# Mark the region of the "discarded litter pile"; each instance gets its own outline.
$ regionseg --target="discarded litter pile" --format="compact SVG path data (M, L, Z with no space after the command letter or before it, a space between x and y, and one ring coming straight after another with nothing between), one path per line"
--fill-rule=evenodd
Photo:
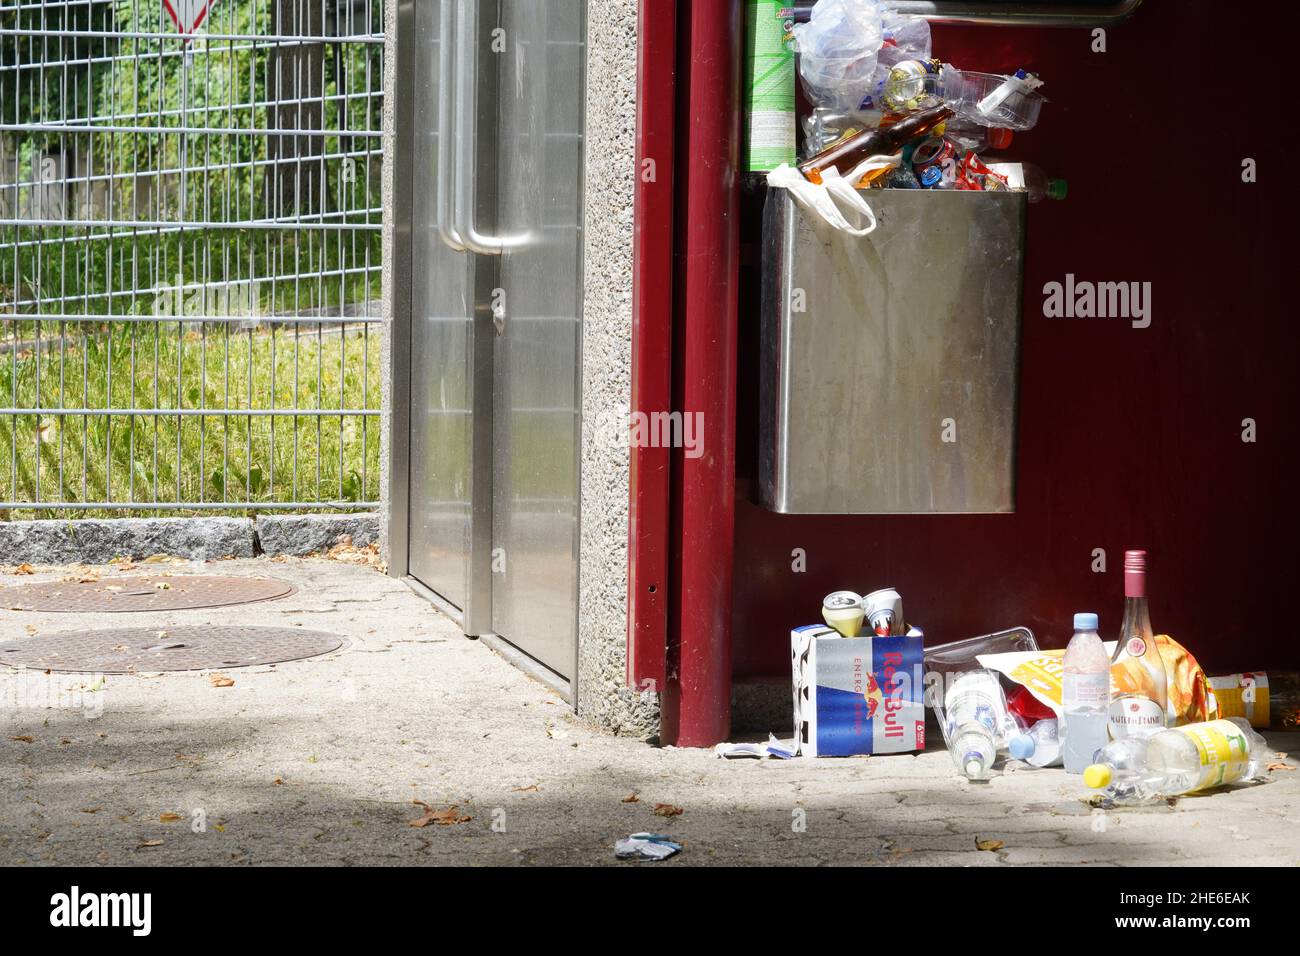
M1032 164L995 159L987 153L1009 148L1016 134L1034 128L1045 100L1040 77L1021 68L1009 76L962 69L933 56L929 23L924 18L899 14L891 3L874 0L818 0L807 23L795 24L784 36L765 19L787 11L759 1L751 11L751 61L754 65L749 96L750 170L768 171L768 185L788 189L805 209L840 230L859 236L872 232L877 225L864 192L878 188L1029 192L1029 200L1066 197L1066 181L1049 178ZM804 157L796 160L792 89L794 63L772 63L797 53L798 76L813 110L803 119ZM784 98L779 87L782 66L786 72ZM859 224L854 226L844 211L855 213ZM770 108L779 101L786 111Z
M1269 765L1265 741L1251 726L1292 725L1297 719L1294 674L1262 674L1209 679L1193 656L1172 638L1153 633L1147 601L1145 551L1127 551L1124 566L1125 606L1116 642L1102 642L1097 613L1075 614L1073 636L1064 650L1039 650L1031 632L1021 628L925 650L923 631L904 622L901 596L891 588L863 596L839 590L823 600L824 625L806 625L791 633L795 754L813 757L915 752L925 748L925 704L931 706L957 772L972 780L988 780L998 760L1015 759L1040 768L1059 766L1081 778L1103 805L1131 805L1259 778ZM717 752L733 757L735 745L721 745Z

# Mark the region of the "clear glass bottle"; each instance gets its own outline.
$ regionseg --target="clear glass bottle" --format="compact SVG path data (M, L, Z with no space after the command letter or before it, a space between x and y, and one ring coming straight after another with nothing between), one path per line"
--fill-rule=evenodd
M1125 551L1124 566L1125 603L1123 619L1111 667L1111 699L1108 713L1111 738L1118 739L1131 736L1147 738L1165 729L1167 720L1167 681L1165 667L1151 626L1146 589L1147 552L1142 550Z

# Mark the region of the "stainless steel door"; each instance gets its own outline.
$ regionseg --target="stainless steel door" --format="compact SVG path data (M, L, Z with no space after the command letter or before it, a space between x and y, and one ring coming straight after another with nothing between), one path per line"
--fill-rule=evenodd
M584 0L504 0L501 6L502 50L500 57L498 210L501 233L530 236L530 240L500 257L500 285L503 295L494 363L493 630L561 675L573 675L576 652L579 398L578 383L581 300L581 238L584 60Z
M439 0L415 5L412 248L409 574L462 612L467 634L495 633L567 680L575 673L577 583L581 198L585 1L581 0Z
M446 172L439 164L438 146L441 133L438 96L445 83L443 22L424 5L418 6L416 21L414 111L416 179L427 185L412 191L412 253L416 264L412 293L411 363L412 367L410 573L460 609L467 603L472 501L471 477L473 260L441 241L435 191L426 187Z
M490 319L479 306L480 294L495 283L495 263L468 251L453 223L454 153L458 144L454 126L457 59L454 55L456 0L439 0L414 6L413 83L413 178L411 220L411 267L409 573L462 613L464 629L471 634L490 628L490 581L487 576L490 540L490 471L491 363Z

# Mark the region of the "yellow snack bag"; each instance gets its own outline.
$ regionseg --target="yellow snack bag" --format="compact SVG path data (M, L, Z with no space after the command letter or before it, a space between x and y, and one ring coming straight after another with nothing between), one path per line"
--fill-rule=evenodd
M1216 719L1219 715L1208 678L1191 653L1167 635L1156 635L1155 641L1165 668L1167 687L1167 716L1170 727ZM977 659L981 666L996 670L1027 689L1038 700L1059 714L1061 710L1063 649L981 655ZM1112 693L1143 691L1144 672L1129 660L1111 668ZM1113 655L1116 642L1104 642L1107 653Z

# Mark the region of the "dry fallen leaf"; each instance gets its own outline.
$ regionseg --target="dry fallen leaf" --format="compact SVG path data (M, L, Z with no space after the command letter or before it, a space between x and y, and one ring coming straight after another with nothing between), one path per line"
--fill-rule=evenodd
M34 742L34 737L30 735L17 735L15 736L10 736L9 740L20 742L29 743L29 744Z
M138 845L138 849L142 848L155 847L164 845L164 841L160 839L145 840Z
M93 814L99 812L102 808L97 806L96 807L82 808L80 812L89 814Z
M1000 840L988 839L990 840L981 840L977 838L976 842L976 846L978 850L991 852L999 850L1004 847L1004 842Z
M623 803L635 803L639 802L639 796L634 792L629 794L620 801Z
M215 673L210 676L210 682L213 687L221 688L235 686L235 681L221 673Z
M273 785L281 786L285 785L283 779L277 776L273 781Z
M383 573L387 572L387 566L380 555L378 543L374 542L360 547L355 546L350 535L342 534L336 540L336 544L329 549L325 555L327 559L346 563L366 565Z
M22 563L15 568L12 574L19 575L30 575L34 574L33 567L27 563Z
M165 812L160 814L159 821L162 823L172 823L181 821L184 817L182 815L172 812Z
M540 789L537 784L533 784L527 786L514 788L514 792L538 792Z
M683 814L683 808L665 803L659 803L654 806L653 813L658 816L665 817L675 817Z
M1297 767L1286 763L1277 762L1268 764L1267 767L1268 772L1281 771L1294 771Z
M155 589L162 590L167 590L171 589L170 583L163 581L159 581L154 584Z
M421 801L416 800L412 803L425 809L423 816L417 820L407 821L410 827L422 829L431 823L441 826L448 826L468 822L473 818L469 816L460 814L458 806L454 805L442 810L436 810Z

